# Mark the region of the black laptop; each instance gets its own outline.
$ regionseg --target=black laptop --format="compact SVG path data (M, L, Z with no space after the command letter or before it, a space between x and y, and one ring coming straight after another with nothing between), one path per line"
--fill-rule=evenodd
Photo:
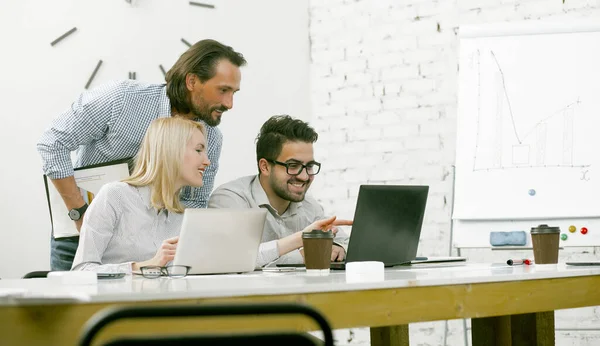
M361 185L359 191L347 253L346 262L365 261L382 261L386 267L403 264L409 264L416 259L423 260L423 258L416 258L417 251L428 194L429 186L403 185ZM332 262L331 269L345 269L345 262ZM299 265L277 264L282 267Z

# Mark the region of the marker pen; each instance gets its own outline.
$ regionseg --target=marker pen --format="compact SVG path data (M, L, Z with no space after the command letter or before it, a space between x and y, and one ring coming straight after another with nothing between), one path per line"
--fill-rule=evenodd
M521 265L525 264L526 259L510 259L505 262L509 265Z

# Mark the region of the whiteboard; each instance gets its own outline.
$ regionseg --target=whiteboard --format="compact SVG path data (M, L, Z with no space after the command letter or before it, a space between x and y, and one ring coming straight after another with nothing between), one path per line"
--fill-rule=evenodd
M599 151L600 107L600 24L581 24L528 22L476 27L461 27L459 45L459 78L454 219L516 219L581 218L600 216L600 157Z

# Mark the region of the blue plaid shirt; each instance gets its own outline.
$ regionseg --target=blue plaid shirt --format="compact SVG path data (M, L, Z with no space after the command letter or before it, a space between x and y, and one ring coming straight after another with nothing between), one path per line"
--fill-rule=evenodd
M81 94L71 107L52 122L50 127L44 133L36 147L43 160L43 171L50 179L60 179L74 175L73 168L97 164L135 156L149 125L154 119L171 116L171 105L166 93L166 84L145 84L131 80L126 80L105 84ZM211 162L204 175L204 185L200 188L186 187L182 190L181 199L186 206L194 208L205 208L214 184L214 179L219 166L219 160L222 144L222 134L219 129L205 124L207 132L208 156ZM75 166L71 160L71 152L77 150Z

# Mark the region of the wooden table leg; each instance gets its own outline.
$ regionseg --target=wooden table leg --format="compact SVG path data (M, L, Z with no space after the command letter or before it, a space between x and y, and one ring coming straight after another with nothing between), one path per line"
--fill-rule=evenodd
M409 327L406 323L406 325L401 325L382 327L370 327L371 346L409 346Z
M555 330L554 311L547 312L543 312L515 315L511 315L512 329L512 345L515 346L526 345L549 346L555 345Z
M472 324L472 346L525 346L530 345L547 346L551 346L555 345L554 315L554 311L483 318L473 318L471 322Z
M510 316L496 316L498 317L475 318L471 319L471 324L472 346L511 346L511 323Z

